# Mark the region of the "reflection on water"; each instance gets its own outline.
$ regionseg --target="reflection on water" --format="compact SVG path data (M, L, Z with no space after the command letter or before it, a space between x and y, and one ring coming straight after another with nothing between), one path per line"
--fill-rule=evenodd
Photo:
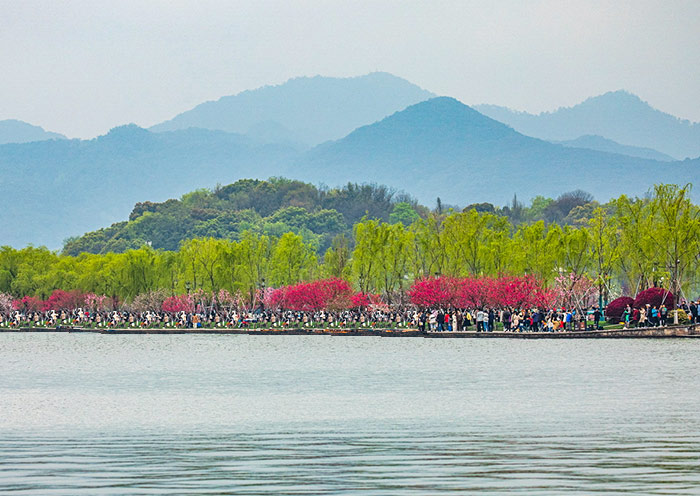
M463 435L447 432L392 432L357 434L318 431L310 432L205 436L172 435L87 438L4 438L0 452L0 479L5 493L65 494L221 494L229 491L238 494L325 494L337 492L363 494L424 494L467 490L498 493L520 491L541 494L626 492L632 494L697 494L700 482L698 471L698 439L672 439L608 437L591 439L584 435L531 437L526 435L496 437Z
M426 494L470 492L556 494L700 494L700 400L700 342L687 340L554 341L446 340L306 337L6 335L0 335L0 494L72 495L141 494Z

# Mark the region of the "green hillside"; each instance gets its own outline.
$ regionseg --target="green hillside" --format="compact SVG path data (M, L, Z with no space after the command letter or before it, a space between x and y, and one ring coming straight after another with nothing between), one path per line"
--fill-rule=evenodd
M121 252L146 245L165 250L177 250L183 240L200 237L236 239L245 231L276 236L289 232L297 233L318 250L325 250L337 234L351 234L352 226L365 216L378 219L411 221L418 217L416 210L423 212L428 211L406 194L398 194L384 186L348 184L342 188L323 189L298 181L280 178L265 180L246 179L210 190L200 189L184 195L179 199L172 199L159 203L149 201L136 204L127 221L120 222L67 241L63 250L65 254Z

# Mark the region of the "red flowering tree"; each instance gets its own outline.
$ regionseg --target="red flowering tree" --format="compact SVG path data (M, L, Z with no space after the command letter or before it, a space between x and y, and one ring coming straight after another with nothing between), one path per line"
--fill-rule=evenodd
M42 309L43 311L52 310L71 310L85 306L85 295L78 290L68 291L58 289L53 291L49 298L44 303Z
M364 308L370 305L370 295L360 292L359 292L352 295L351 298L352 308Z
M634 300L633 306L636 308L640 308L647 305L659 307L662 303L663 304L670 309L674 308L675 303L673 294L663 288L653 287L639 293Z
M409 291L409 295L413 304L422 307L452 306L466 308L491 307L510 307L519 308L533 306L545 307L551 305L554 298L552 292L543 287L542 283L533 276L516 277L512 276L503 276L498 278L484 277L448 278L450 277L427 278L416 281Z
M282 287L275 290L267 298L269 306L274 307L300 311L335 310L347 309L354 305L352 289L347 281L340 279L328 279Z
M533 306L541 308L550 308L554 305L556 300L556 296L553 290L541 286L538 288L533 290L533 292L529 301L530 306Z
M499 302L495 293L494 294L495 281L488 277L482 277L480 278L463 278L454 280L453 285L455 292L455 298L452 300L457 306L465 308L475 308L487 306L498 306Z
M15 310L36 311L40 311L44 308L45 302L38 298L30 296L25 296L19 300L15 300L13 303L13 307Z
M413 304L421 307L448 306L453 304L456 297L456 282L453 278L441 277L428 277L416 281L411 287L408 292L410 300Z
M634 299L630 297L623 296L616 299L610 302L605 309L605 317L607 321L612 322L618 322L622 319L622 315L625 310L627 306L633 307L634 303Z
M162 311L170 313L188 312L193 312L195 307L193 299L190 295L175 295L177 296L172 296L165 299L162 304Z
M553 296L552 291L545 289L539 280L530 275L521 277L509 276L504 276L491 280L488 289L491 296L489 300L489 304L499 307L510 307L514 308L535 307L546 307L552 304Z

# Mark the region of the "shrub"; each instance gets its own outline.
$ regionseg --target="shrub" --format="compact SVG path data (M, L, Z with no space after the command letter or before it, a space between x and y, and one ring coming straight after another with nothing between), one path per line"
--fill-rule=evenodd
M635 300L630 297L623 296L618 298L614 300L608 304L605 310L605 315L606 321L618 323L622 319L622 315L628 305L631 307L633 306Z
M681 309L677 309L679 310L674 310L678 312L678 323L682 325L685 325L690 324L690 319L686 312ZM669 321L673 323L673 316L672 312L670 313L669 314Z
M636 297L633 306L636 308L640 308L647 305L659 307L661 304L665 304L668 309L673 309L675 305L673 294L662 288L653 287L639 293Z

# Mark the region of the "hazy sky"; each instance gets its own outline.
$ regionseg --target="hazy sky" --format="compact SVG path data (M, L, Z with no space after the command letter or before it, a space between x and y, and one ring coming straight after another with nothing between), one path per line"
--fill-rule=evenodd
M535 112L575 104L589 96L622 88L633 92L657 108L694 121L700 121L700 0L514 1L378 1L351 0L265 1L62 1L0 0L0 119L18 118L73 137L93 137L128 121L147 126L160 122L201 102L302 75L354 76L378 70L392 72L436 93L453 96L468 104L493 103Z

